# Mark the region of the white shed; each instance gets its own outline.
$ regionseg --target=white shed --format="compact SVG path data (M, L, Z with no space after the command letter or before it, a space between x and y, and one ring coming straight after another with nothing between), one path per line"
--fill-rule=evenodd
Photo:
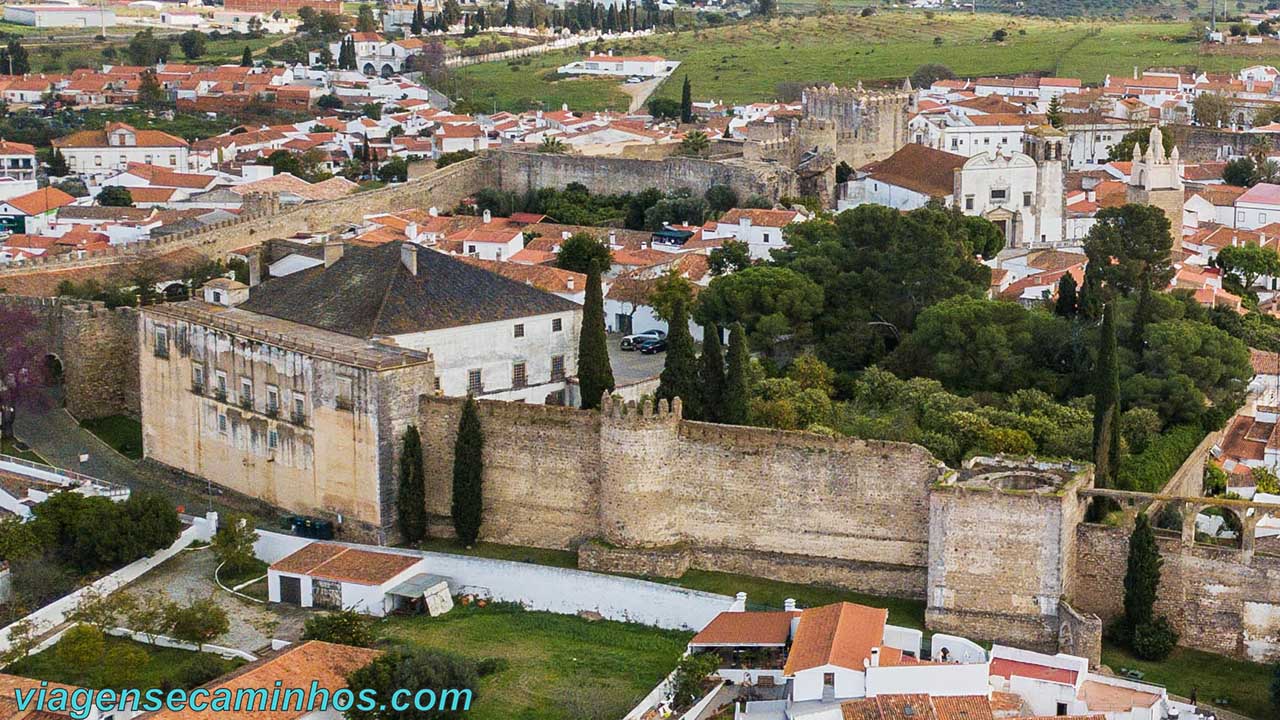
M451 608L447 579L426 573L427 558L399 553L376 551L323 542L314 542L273 564L268 571L268 596L270 601L308 607L351 610L378 617L416 602L435 615Z

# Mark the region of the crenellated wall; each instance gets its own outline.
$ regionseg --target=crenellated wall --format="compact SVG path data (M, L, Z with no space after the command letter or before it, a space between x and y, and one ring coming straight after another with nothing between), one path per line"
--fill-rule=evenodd
M667 407L645 410L610 403L601 412L479 401L481 420L486 432L483 538L509 543L569 549L599 539L579 562L600 569L658 574L684 563L701 568L749 572L802 582L820 582L887 595L918 596L923 592L928 541L928 491L944 469L920 446L684 421ZM454 398L423 397L420 422L426 447L429 507L439 529L448 528L453 441L462 401Z

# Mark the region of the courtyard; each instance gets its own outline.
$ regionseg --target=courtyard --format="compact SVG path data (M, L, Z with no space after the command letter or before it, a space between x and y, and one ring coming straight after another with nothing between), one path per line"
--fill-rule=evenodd
M473 603L456 605L448 614L435 618L424 616L399 616L388 619L380 628L386 644L424 647L451 652L482 663L482 674L475 701L467 715L474 720L590 720L622 717L675 667L692 633L657 629L641 625L530 611L508 604L489 604L482 608Z

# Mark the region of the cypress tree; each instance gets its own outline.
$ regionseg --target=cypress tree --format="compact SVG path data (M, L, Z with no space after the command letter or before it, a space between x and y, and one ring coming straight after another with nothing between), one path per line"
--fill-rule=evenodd
M253 67L253 60L252 53L249 47L247 45L243 51L241 61L240 63L241 67Z
M578 363L578 373L582 409L598 408L604 393L613 390L615 383L609 359L605 329L600 266L598 259L592 259L588 266L582 324L579 342Z
M455 531L460 541L467 547L473 546L478 537L482 521L482 505L483 501L482 486L484 438L475 398L469 395L463 407L455 445L451 513Z
M1096 485L1101 488L1111 488L1116 487L1120 451L1119 370L1117 356L1117 343L1113 303L1108 303L1104 309L1098 357L1094 375L1095 388L1093 445Z
M1130 638L1135 630L1154 621L1154 605L1160 579L1162 562L1154 533L1144 512L1136 516L1135 526L1130 538L1126 572L1124 579L1124 598L1123 633Z
M725 388L725 370L723 352L720 337L720 328L713 322L704 327L704 339L700 367L700 376L702 396L702 419L708 422L717 422L721 420Z
M668 322L667 354L656 395L659 399L681 398L684 418L701 419L701 395L698 385L698 367L693 340L688 328L688 316L684 301L679 299L675 304Z
M518 22L517 10L515 0L508 0L504 18L504 25L511 27L515 27Z
M425 486L422 449L419 431L414 425L410 425L403 434L397 507L400 530L405 541L411 544L419 543L426 535Z
M425 12L421 0L418 1L414 11L411 24L411 28L412 34L416 36L422 33L425 22Z
M1098 271L1089 266L1085 272L1084 282L1077 294L1077 310L1078 314L1090 320L1095 321L1101 317L1103 300L1102 282Z
M1145 327L1154 320L1154 303L1149 286L1144 283L1139 292L1131 324L1129 338L1129 346L1136 352L1141 353L1145 343Z
M682 123L692 123L693 117L691 87L690 81L686 73L683 82L680 109Z
M1055 304L1054 313L1062 317L1072 317L1076 315L1077 309L1077 283L1069 272L1063 275L1058 284L1057 291L1058 296Z
M741 324L735 322L731 327L728 346L726 379L719 421L725 424L745 425L748 419L749 397L749 389L747 385L747 369L749 361L749 355L746 344L745 332Z

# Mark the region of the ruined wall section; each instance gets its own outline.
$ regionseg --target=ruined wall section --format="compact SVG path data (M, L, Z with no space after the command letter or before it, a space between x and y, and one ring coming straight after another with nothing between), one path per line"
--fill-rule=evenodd
M1184 545L1181 539L1158 533L1157 538L1163 562L1155 613L1166 615L1180 635L1179 644L1261 662L1280 659L1280 557L1258 553L1247 559L1239 549L1202 544ZM1106 623L1123 613L1123 585L1131 528L1083 524L1077 527L1077 562L1071 598L1075 608L1099 615Z

